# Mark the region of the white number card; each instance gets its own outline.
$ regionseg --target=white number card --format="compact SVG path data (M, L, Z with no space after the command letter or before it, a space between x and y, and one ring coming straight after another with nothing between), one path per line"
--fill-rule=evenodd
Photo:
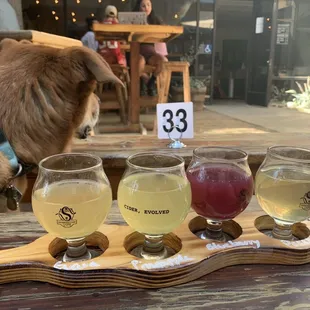
M194 137L194 128L193 109L193 105L192 101L187 103L173 103L157 104L157 114L158 136L159 139L174 139L187 138L189 139Z

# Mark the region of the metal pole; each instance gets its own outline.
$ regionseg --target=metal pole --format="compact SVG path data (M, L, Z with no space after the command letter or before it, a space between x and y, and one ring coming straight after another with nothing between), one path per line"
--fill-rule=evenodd
M213 29L212 48L212 55L211 74L211 79L210 88L211 86L210 95L210 104L214 103L213 102L214 88L214 84L215 60L216 42L216 36L217 18L217 9L218 1L220 0L214 0L214 4L213 19L214 20L213 25Z
M196 54L195 61L195 75L197 78L198 74L199 67L198 60L198 55L199 43L200 33L199 29L200 25L200 0L197 0L196 3L196 17L197 15L196 24L196 33L195 56Z
M271 97L272 85L273 78L274 60L276 44L277 29L278 9L278 1L280 0L274 0L272 14L272 30L271 35L270 46L271 46L269 59L268 74L267 86L266 97L266 106L268 106Z

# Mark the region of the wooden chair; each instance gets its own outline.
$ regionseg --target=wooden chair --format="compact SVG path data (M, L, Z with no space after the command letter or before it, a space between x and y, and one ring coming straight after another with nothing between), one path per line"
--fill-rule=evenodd
M98 83L96 92L101 101L100 109L101 111L108 110L119 110L120 114L120 119L123 124L127 124L127 116L128 100L129 96L128 95L130 85L130 80L129 75L128 68L124 67L120 65L111 65L112 72L125 84L125 88L119 85L112 85L116 88L109 91L107 84L103 83Z

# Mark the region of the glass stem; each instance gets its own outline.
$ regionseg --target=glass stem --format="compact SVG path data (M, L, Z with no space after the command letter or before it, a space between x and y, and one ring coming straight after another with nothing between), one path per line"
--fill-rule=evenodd
M85 239L86 238L80 238L76 239L67 239L68 247L63 259L66 263L67 262L78 260L84 260L92 258L86 246Z
M292 240L293 238L292 230L291 229L291 225L284 224L280 223L276 220L275 221L275 225L272 231L272 236L277 239L286 240Z
M218 221L207 220L206 235L211 239L217 240L221 240L223 239L222 222Z
M163 240L163 235L145 235L145 240L143 246L142 253L142 257L146 257L150 258L151 257L158 258L162 258L166 257L167 253L167 251L164 245Z

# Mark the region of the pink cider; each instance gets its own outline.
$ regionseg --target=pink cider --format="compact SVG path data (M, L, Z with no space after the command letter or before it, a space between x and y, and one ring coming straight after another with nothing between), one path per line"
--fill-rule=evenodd
M192 191L192 207L196 212L198 214L210 220L219 220L219 221L232 219L245 210L252 198L254 185L252 175L248 173L239 167L231 165L220 164L216 165L212 164L202 164L187 171L187 177L190 182Z

